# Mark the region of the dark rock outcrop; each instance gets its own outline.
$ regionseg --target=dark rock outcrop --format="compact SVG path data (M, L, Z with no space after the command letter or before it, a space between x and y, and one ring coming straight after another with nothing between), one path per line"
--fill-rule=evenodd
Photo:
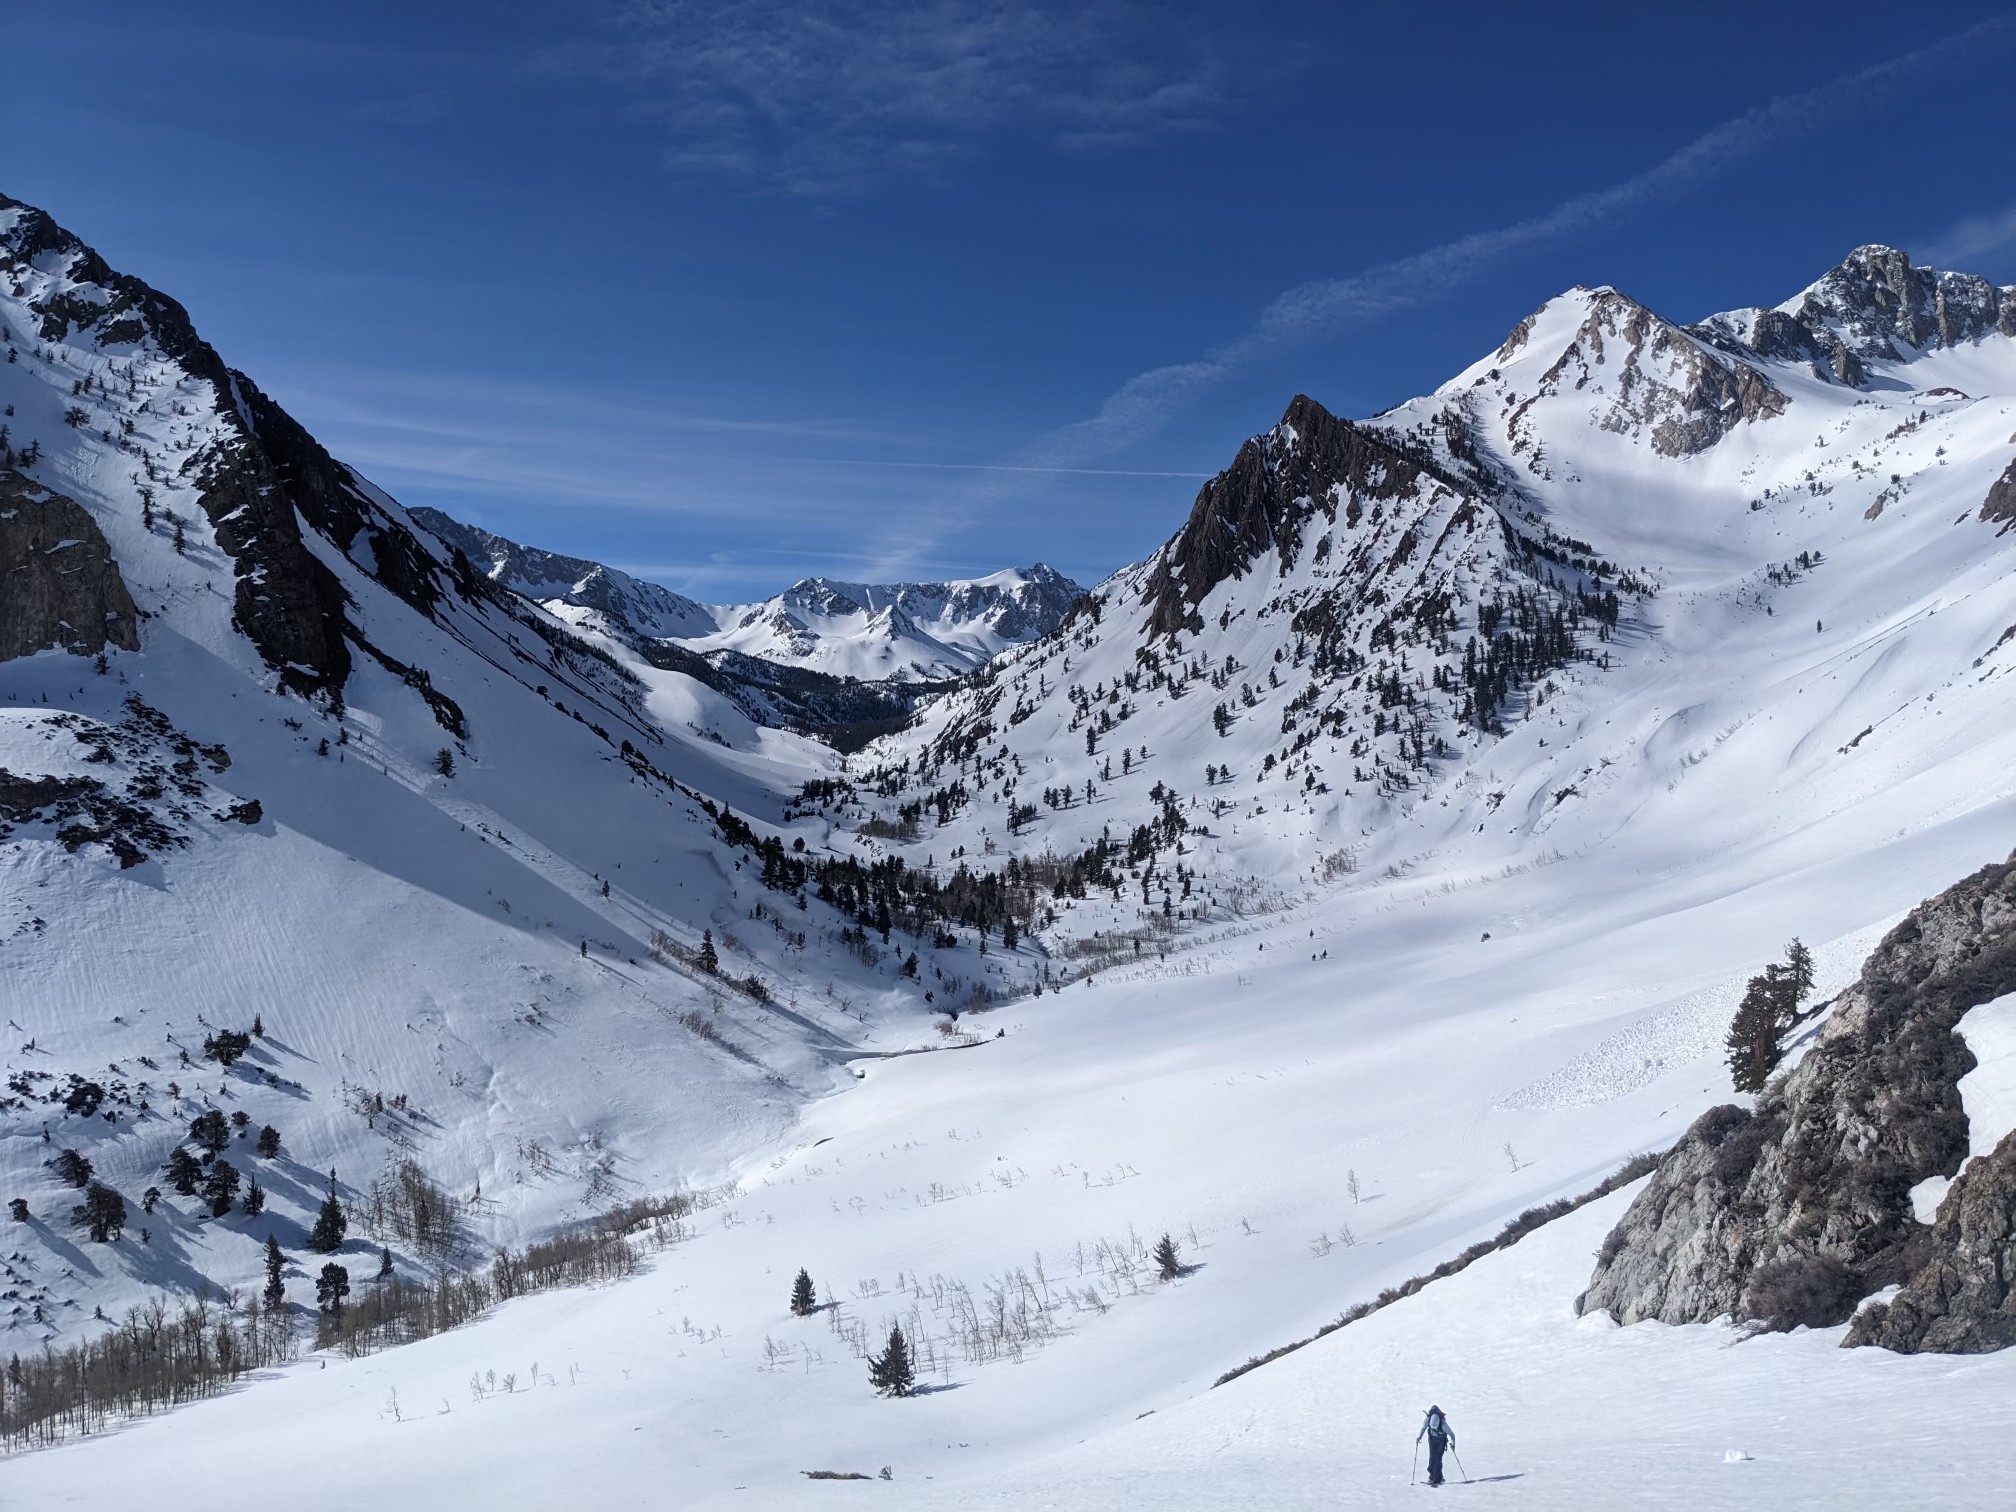
M2016 288L1999 287L1979 276L1917 267L1904 251L1880 245L1862 245L1784 308L1743 311L1714 316L1689 331L1724 349L1779 360L1805 360L1821 378L1860 388L1868 381L1867 363L1901 359L1916 351L1955 346L1993 335L2016 336Z
M1417 492L1426 470L1422 462L1377 433L1334 416L1314 400L1298 394L1275 429L1243 444L1230 467L1204 485L1184 526L1161 553L1144 587L1143 601L1149 609L1148 634L1159 637L1201 627L1196 606L1222 581L1243 576L1267 553L1274 552L1285 572L1300 554L1303 529L1323 502L1334 506L1339 494L1354 500L1388 499Z
M1738 425L1783 413L1786 396L1755 366L1714 349L1618 291L1603 288L1592 293L1588 312L1572 341L1541 379L1541 395L1586 387L1605 368L1614 400L1599 422L1604 429L1628 434L1645 432L1660 455L1693 456L1714 446Z
M1872 1344L1902 1352L1986 1353L2016 1345L2016 1131L2010 1132L1991 1153L1970 1161L1943 1200L1932 1233L1931 1258L1888 1304L1872 1306L1859 1315L1845 1342L1851 1345Z
M351 668L347 596L335 572L312 550L306 534L313 531L421 613L432 613L441 596L440 565L403 522L248 378L230 368L196 332L184 308L137 278L115 271L93 250L42 211L0 194L0 211L18 212L0 243L0 274L62 271L49 290L30 301L42 339L114 349L148 344L214 390L225 437L184 464L199 488L201 506L235 571L234 620L286 687L301 693L340 693Z
M2005 1236L1998 1250L1983 1204L1952 1196L1936 1230L1916 1221L1908 1193L1920 1180L1958 1172L1968 1152L1968 1126L1957 1085L1976 1060L1954 1028L1969 1009L2016 990L2016 858L1978 872L1918 908L1880 943L1797 1069L1762 1095L1754 1112L1729 1105L1699 1118L1605 1242L1583 1306L1607 1308L1622 1321L1703 1322L1727 1314L1787 1325L1843 1323L1861 1296L1903 1282L1923 1325L1898 1320L1897 1337L1948 1340L1968 1334L1966 1323L1937 1326L1956 1307L2007 1306L2007 1291L1983 1267L2006 1279L2012 1257ZM1970 1171L1964 1185L1999 1179Z
M110 646L130 651L139 649L136 608L101 530L86 510L71 498L48 491L13 469L0 469L0 662L54 648L89 657Z
M1991 487L1980 512L1980 517L1984 522L1999 523L2016 523L2016 461L2012 461L2009 466Z

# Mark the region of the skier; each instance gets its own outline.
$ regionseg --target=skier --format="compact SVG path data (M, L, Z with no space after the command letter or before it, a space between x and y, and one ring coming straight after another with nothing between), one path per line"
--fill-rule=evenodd
M1443 1484L1442 1460L1445 1449L1454 1446L1455 1438L1452 1427L1439 1406L1432 1405L1427 1411L1421 1431L1417 1435L1417 1446L1425 1436L1429 1445L1428 1485L1434 1487Z

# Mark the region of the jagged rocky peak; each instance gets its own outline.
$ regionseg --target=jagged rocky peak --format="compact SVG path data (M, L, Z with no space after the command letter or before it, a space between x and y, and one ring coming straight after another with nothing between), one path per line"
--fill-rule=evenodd
M1880 244L1857 247L1845 260L1779 309L1813 331L1831 330L1864 360L1906 358L1912 351L1960 344L1994 333L2016 337L2016 289L1999 289L1983 277L1915 266L1906 252Z
M817 577L801 580L778 597L778 603L826 617L895 614L908 623L906 629L935 622L988 623L1006 639L1026 639L1049 631L1084 590L1080 586L1046 565L1039 563L1027 568L1008 569L979 579L868 584Z
M1857 982L1841 995L1813 1046L1793 1071L1759 1095L1755 1111L1732 1105L1709 1110L1685 1134L1605 1242L1582 1307L1608 1309L1621 1321L1705 1322L1725 1315L1818 1326L1844 1323L1864 1297L1888 1285L1904 1288L1887 1309L1863 1308L1846 1340L1908 1350L1974 1352L2016 1344L2016 1137L1971 1162L1968 1114L1958 1083L1977 1063L1956 1027L1970 1010L2016 991L2016 858L1979 871L1914 910L1871 954ZM1936 1177L1954 1178L1933 1226L1918 1221L1912 1189Z
M1976 275L1938 270L1914 264L1906 251L1871 243L1854 249L1843 261L1797 295L1774 308L1751 308L1713 315L1692 330L1723 349L1773 360L1807 362L1821 378L1860 388L1870 382L1869 363L1905 361L1925 351L1951 347L1993 336L2016 337L2016 288L2002 287Z
M1310 397L1297 395L1275 428L1244 443L1230 466L1203 486L1183 527L1154 559L1142 591L1150 635L1166 636L1201 627L1197 607L1222 581L1243 576L1271 553L1284 573L1291 568L1305 545L1305 528L1314 515L1333 521L1343 500L1348 527L1356 528L1365 501L1393 499L1416 491L1427 464L1384 433L1338 418Z
M72 499L43 488L9 466L0 468L0 594L0 662L54 648L89 657L109 647L139 650L136 608L103 533L87 511Z

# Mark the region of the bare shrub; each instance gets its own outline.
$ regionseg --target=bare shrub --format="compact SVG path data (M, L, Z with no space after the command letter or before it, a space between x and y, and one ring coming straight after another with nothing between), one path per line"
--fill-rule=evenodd
M1769 1263L1753 1273L1745 1298L1745 1312L1763 1324L1765 1331L1784 1332L1800 1326L1830 1327L1847 1321L1866 1290L1862 1277L1846 1263L1829 1256L1801 1256Z

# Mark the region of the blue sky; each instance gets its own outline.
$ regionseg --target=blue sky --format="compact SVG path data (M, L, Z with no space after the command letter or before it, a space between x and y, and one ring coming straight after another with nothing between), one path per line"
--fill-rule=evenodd
M1347 416L1369 413L1440 383L1549 295L1576 283L1612 283L1677 319L1785 298L1865 240L2016 282L2016 23L2007 4L1621 5L1256 6L786 0L515 0L301 7L197 2L180 8L118 3L10 15L1 183L188 305L204 333L339 453L407 502L431 504L534 544L596 557L716 601L762 596L801 576L940 577L1044 559L1087 582L1155 548L1180 522L1201 482L1302 390Z

